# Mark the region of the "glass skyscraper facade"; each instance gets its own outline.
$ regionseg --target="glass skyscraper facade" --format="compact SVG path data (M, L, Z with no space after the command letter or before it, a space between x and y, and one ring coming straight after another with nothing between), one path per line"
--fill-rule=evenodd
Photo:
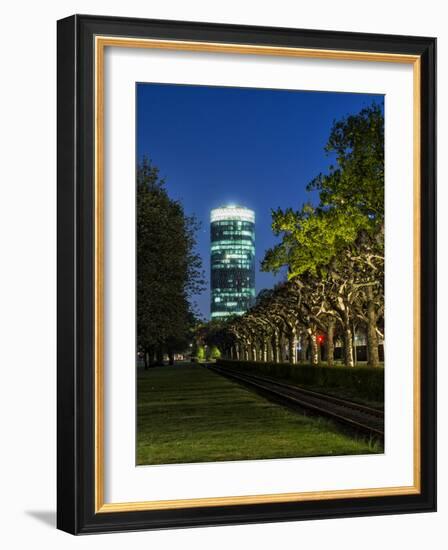
M255 303L255 214L252 210L239 206L226 206L211 210L211 319L220 319L234 315L241 315Z

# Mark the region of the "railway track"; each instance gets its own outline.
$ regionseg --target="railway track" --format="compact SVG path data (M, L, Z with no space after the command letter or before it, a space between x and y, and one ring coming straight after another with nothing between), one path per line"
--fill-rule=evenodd
M361 432L384 439L384 415L383 411L353 402L317 392L254 374L243 373L221 367L208 365L208 369L235 381L253 390L269 399L273 400L291 408L304 410L327 417Z

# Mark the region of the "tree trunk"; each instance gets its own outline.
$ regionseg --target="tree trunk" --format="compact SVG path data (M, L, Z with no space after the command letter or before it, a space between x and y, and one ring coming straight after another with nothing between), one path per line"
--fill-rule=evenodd
M297 344L297 340L296 331L294 330L293 329L289 335L288 343L289 347L289 361L292 365L297 363L297 350L296 352Z
M260 362L264 362L265 360L265 344L264 340L261 340L259 350L259 360Z
M301 347L300 359L301 363L306 364L307 360L308 340L307 336L303 333L300 335Z
M168 353L169 361L169 365L174 365L174 352L170 351Z
M318 347L316 331L314 330L310 330L309 333L310 351L311 355L310 360L311 358L311 364L316 367L319 363L319 358Z
M327 328L326 341L326 354L327 366L332 367L334 366L334 340L335 322L333 319L328 322Z
M377 317L373 300L373 291L369 286L366 293L368 298L367 307L367 337L368 359L368 365L374 367L379 367L379 359L378 338L376 330Z
M279 361L279 337L278 333L275 333L272 339L273 363L278 363Z
M252 359L252 346L250 340L247 344L247 360L251 361Z
M278 343L279 351L278 362L282 363L285 362L285 353L284 338L282 333L281 332L278 339Z
M252 346L252 360L256 362L258 359L257 346L255 342Z
M249 349L246 343L244 345L244 358L247 362L249 359Z
M149 368L153 366L154 364L154 348L150 347L145 350L145 368Z
M144 368L146 371L149 367L149 363L148 352L146 349L144 352Z
M267 340L267 359L270 363L274 362L274 358L272 342L272 338Z
M354 367L353 348L353 344L352 331L349 324L347 324L344 329L344 356L345 366L350 367Z
M163 366L164 362L164 355L162 350L157 350L156 355L156 360L155 364L159 366Z

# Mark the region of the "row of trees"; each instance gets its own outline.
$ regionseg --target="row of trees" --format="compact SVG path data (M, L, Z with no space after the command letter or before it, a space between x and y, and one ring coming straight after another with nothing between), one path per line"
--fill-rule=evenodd
M382 109L375 104L365 108L361 112L334 123L326 148L332 162L326 174L320 174L309 185L307 190L319 192L319 205L305 204L300 210L278 209L272 212L272 229L281 242L266 252L262 265L262 270L276 272L283 268L287 270L287 281L273 289L261 292L254 307L241 317L231 319L218 327L211 325L207 339L233 358L276 362L285 360L285 350L289 348L288 359L292 362L297 361L296 352L298 339L303 355L309 345L312 365L319 362L319 334L325 339L327 364L333 366L335 338L343 342L345 365L354 366L353 339L353 326L361 327L367 338L368 365L379 366L379 340L384 338L384 119Z
M144 357L145 367L155 364L161 364L166 353L169 357L170 363L174 363L174 353L185 351L191 340L197 320L191 305L191 296L201 291L204 284L200 257L195 251L195 235L199 225L194 217L186 215L181 204L168 196L164 181L159 175L159 171L148 158L144 158L137 168L137 206L136 210L137 226L137 345L139 353Z

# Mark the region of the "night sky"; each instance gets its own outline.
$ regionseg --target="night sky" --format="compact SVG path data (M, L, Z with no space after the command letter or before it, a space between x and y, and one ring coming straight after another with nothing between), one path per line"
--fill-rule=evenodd
M327 170L332 160L324 151L333 122L347 115L356 113L373 102L383 105L383 96L379 95L199 86L142 83L137 85L137 161L146 154L160 170L160 175L166 178L166 188L170 197L181 201L187 214L195 214L202 225L199 233L197 250L201 256L208 286L210 263L209 217L211 209L228 204L237 204L254 209L256 218L256 291L271 287L284 276L260 272L259 266L265 251L277 242L271 230L271 209L288 207L299 208L305 202L316 202L317 196L306 191L306 186L316 175ZM209 287L195 299L199 311L207 320L210 315L210 293Z

